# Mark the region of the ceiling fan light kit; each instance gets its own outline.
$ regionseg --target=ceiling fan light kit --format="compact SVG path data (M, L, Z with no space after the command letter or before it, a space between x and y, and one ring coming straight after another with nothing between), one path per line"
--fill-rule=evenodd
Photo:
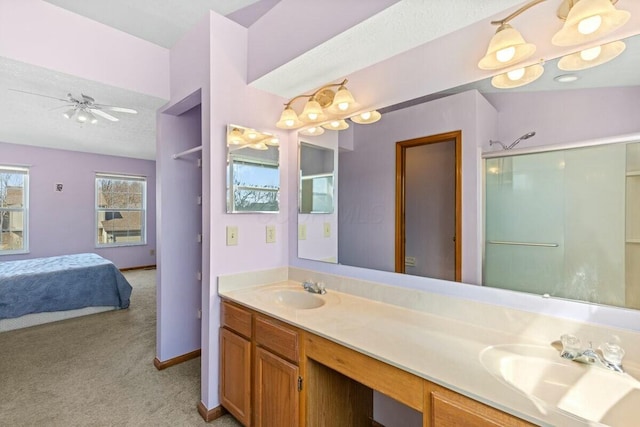
M69 109L62 114L67 119L75 118L75 122L84 123L96 124L98 120L97 116L113 122L119 121L119 118L105 111L108 111L131 114L136 114L139 112L134 109L96 103L94 98L84 94L79 97L75 97L69 92L66 99L15 89L9 90L57 100L67 104L57 108L69 107Z

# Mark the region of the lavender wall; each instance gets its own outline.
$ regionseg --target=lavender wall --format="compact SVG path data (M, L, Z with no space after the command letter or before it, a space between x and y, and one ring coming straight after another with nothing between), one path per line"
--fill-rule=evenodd
M365 2L345 2L341 0L323 0L323 8L316 8L317 0L281 0L270 12L252 25L249 32L248 45L249 62L248 73L248 80L253 81L311 49L357 24L361 21L373 15L398 2L398 0L369 0ZM313 16L309 16L310 9L314 11ZM317 26L311 23L322 23Z
M246 78L248 33L246 29L224 17L210 13L211 48L209 56L211 63L210 137L211 141L210 154L211 175L209 192L211 204L210 210L205 210L210 225L211 253L209 260L210 268L210 286L203 290L202 369L202 403L211 410L219 405L218 384L219 353L218 338L220 300L217 293L217 276L227 274L286 266L288 262L288 226L295 223L297 204L290 204L288 197L292 192L287 175L297 156L289 157L288 145L296 143L289 140L289 133L274 128L285 100L247 86ZM226 214L226 125L230 123L245 126L273 133L280 138L281 190L280 214ZM228 225L238 226L238 246L226 246L226 229ZM268 224L276 226L276 243L266 243L266 228Z
M490 102L499 112L499 133L496 137L507 145L523 134L532 131L536 131L535 137L519 143L518 148L567 143L617 135L621 135L640 131L640 101L640 87L613 87L609 88L583 89L540 92L499 92L485 95ZM490 149L486 142L486 149ZM493 146L491 150L499 148Z
M155 161L151 161L44 148L6 143L0 143L0 164L30 165L29 202L29 254L1 256L0 261L33 258L87 252L94 252L112 261L120 268L144 266L156 264L156 257L149 252L156 249ZM95 172L140 175L147 176L147 245L106 248L96 248L95 239ZM55 192L55 183L64 183L63 192Z

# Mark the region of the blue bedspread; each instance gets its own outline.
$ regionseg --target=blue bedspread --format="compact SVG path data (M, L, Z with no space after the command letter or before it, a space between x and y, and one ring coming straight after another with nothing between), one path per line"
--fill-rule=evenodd
M78 309L91 306L112 306L122 308L128 308L132 287L114 264L96 254L86 253L81 254L15 261L0 262L0 319L17 317L32 313Z

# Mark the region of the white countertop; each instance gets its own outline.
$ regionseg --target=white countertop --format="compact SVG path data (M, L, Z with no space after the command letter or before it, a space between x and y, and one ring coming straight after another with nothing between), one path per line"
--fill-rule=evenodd
M551 343L527 337L520 333L504 332L510 328L485 327L484 319L480 318L475 322L464 321L451 317L394 305L328 289L327 295L317 295L326 302L320 308L297 310L278 303L273 296L276 290L294 290L302 292L300 282L284 281L277 283L240 288L220 288L220 296L273 317L362 353L509 413L537 424L571 426L604 425L597 422L589 422L557 408L537 407L531 399L491 374L481 363L480 354L487 347L506 344L529 344L551 348ZM619 425L637 425L640 409L634 408L633 413L623 415L630 422ZM558 355L558 363L577 364L561 359Z

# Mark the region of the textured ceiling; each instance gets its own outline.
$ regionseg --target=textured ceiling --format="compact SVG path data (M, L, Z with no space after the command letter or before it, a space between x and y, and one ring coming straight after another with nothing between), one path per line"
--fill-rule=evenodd
M0 57L0 141L44 147L148 159L155 159L155 126L156 110L164 104L165 100L106 85L8 59ZM94 98L97 103L129 108L139 111L137 115L113 112L109 113L121 119L117 122L110 122L100 118L96 124L83 124L64 118L63 113L68 110L67 103L53 99L15 91L11 89L37 93L56 98L65 98L70 91L76 97L83 93Z
M187 32L192 28L212 10L222 15L227 15L261 1L259 0L125 0L44 0L50 3L91 19L166 48L171 48Z

